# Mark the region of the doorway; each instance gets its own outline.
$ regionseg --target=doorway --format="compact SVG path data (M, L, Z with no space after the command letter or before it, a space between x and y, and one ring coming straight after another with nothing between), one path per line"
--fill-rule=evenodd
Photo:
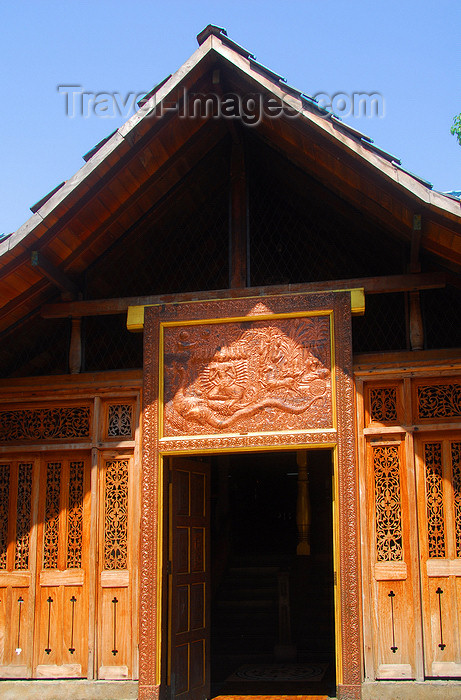
M297 554L298 536L297 516L298 484L297 456L295 451L252 452L172 460L173 482L185 493L185 481L190 480L190 503L198 503L193 485L200 482L199 492L203 494L200 473L206 473L205 463L209 465L209 492L207 507L209 522L190 520L191 530L207 528L211 553L209 561L210 573L202 579L207 581L210 613L203 648L207 649L204 667L209 670L212 698L218 695L293 694L335 694L335 660L332 497L332 457L330 449L308 450L309 495L311 516L309 556ZM175 590L181 592L186 582L186 578L171 587L171 610L178 609ZM181 658L176 646L171 656L171 675L179 691L175 661ZM176 530L183 538L187 522L177 521ZM191 536L190 562L195 560ZM170 541L170 552L175 553L177 545ZM171 504L180 506L173 492ZM172 567L174 581L177 568L173 560ZM207 610L208 601L199 605ZM197 572L192 577L196 586ZM190 676L195 676L191 665Z

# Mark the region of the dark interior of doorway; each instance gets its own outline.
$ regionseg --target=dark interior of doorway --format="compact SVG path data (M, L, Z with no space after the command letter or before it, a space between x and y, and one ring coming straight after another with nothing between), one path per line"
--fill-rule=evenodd
M331 451L315 449L307 452L311 514L311 556L297 556L298 531L296 515L298 487L298 472L296 452L267 452L224 455L212 459L212 482L211 536L212 544L211 667L212 695L335 694L335 654L333 586L332 463ZM291 638L287 639L287 626L280 627L280 617L288 611L278 592L284 580L289 584L289 615ZM317 671L324 672L322 680L310 680L308 674ZM284 674L272 669L287 665Z

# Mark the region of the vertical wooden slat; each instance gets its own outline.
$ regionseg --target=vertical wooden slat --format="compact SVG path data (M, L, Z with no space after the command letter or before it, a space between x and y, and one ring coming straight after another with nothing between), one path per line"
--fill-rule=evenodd
M417 493L416 474L413 433L407 432L405 436L405 459L408 489L408 512L409 534L409 549L407 561L411 571L413 602L414 600L414 621L415 646L416 654L415 659L416 681L424 681L423 632L422 627L420 586L418 529L417 506ZM407 415L411 417L411 406L406 406ZM405 397L411 388L405 386Z
M140 469L142 457L141 450L141 412L140 397L138 396L136 401L133 419L135 428L134 432L135 446L133 458L131 487L132 491L131 507L132 517L131 524L132 536L130 549L132 550L131 581L132 603L132 618L131 622L132 634L132 651L133 679L139 678L139 653L138 655L139 643L138 623L139 615L139 568L138 564L139 560L139 537L136 536L140 529L141 505L141 495L140 491L141 477Z
M358 452L360 527L362 548L361 546L362 588L363 622L364 666L366 680L375 680L375 663L373 653L372 612L370 593L371 589L370 573L371 567L368 529L369 527L367 512L367 477L366 444L363 434L365 416L364 385L363 380L356 380L356 387L357 446Z
M99 550L98 543L98 535L99 523L98 519L99 505L98 473L99 457L99 452L97 448L91 449L91 464L90 485L91 499L90 522L90 537L89 542L90 562L94 562L89 568L89 606L88 611L89 615L88 620L89 631L88 644L88 679L92 681L95 677L95 670L98 664L97 655L97 628L96 623L97 601L97 581L99 566L98 554ZM95 405L95 415L97 412Z
M230 210L230 288L239 288L248 286L248 276L247 272L248 258L247 254L248 242L248 214L247 191L244 145L241 136L237 135L232 142L230 176L231 199Z

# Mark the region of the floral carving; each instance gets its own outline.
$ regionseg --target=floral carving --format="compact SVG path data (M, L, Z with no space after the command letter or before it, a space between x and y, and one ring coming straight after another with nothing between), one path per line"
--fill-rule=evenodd
M106 462L105 481L104 522L104 569L127 569L128 563L128 459L115 459Z
M456 546L456 556L461 558L461 442L453 442L451 445L451 457L452 461L453 483L454 505L455 526Z
M0 570L6 570L7 566L8 525L9 497L10 475L10 463L2 463L0 466Z
M370 408L371 420L383 423L393 422L397 420L397 391L396 387L379 387L370 389Z
M442 452L441 443L426 443L425 448L426 482L427 526L429 557L438 558L446 557L444 510L443 493Z
M31 503L32 481L32 463L20 463L18 470L17 514L16 521L16 533L15 556L14 569L17 570L29 569L29 544L31 520Z
M375 483L375 507L376 531L377 561L398 561L403 559L402 542L402 527L400 481L400 471L398 446L378 446L373 448L373 460Z
M69 487L69 503L67 515L67 568L80 568L82 561L82 544L83 522L83 491L84 469L84 462L70 462Z
M132 437L132 416L133 408L131 404L110 404L108 407L108 428L107 433L108 437Z
M73 407L30 409L13 409L0 412L0 442L23 440L41 440L79 438L90 437L90 407L86 406Z
M46 490L43 544L43 569L58 569L59 527L60 498L61 482L61 462L51 462L47 464Z
M164 436L191 435L228 432L240 433L332 427L331 392L331 371L329 318L325 317L213 324L187 328L178 326L164 328L165 371L165 395Z
M418 415L420 419L449 418L457 418L461 417L461 383L452 383L450 384L443 384L418 386L417 390L418 406Z

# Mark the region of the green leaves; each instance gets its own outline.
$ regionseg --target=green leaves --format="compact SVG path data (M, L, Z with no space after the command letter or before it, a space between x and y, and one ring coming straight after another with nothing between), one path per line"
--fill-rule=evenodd
M461 114L457 114L453 119L453 123L450 129L450 133L453 135L456 135L459 145L461 145Z

